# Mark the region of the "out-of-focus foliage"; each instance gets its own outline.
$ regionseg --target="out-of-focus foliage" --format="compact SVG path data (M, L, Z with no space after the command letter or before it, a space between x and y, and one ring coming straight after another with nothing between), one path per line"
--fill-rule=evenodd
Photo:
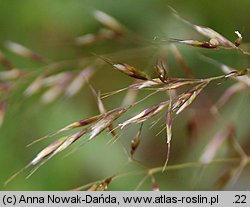
M248 0L234 1L219 0L215 2L194 0L190 1L150 0L137 1L127 0L122 1L110 0L102 1L88 0L46 0L42 1L34 0L12 1L0 0L0 51L21 71L27 71L29 76L21 76L14 82L17 86L8 96L6 114L0 130L0 184L7 180L12 174L30 162L34 156L52 140L46 140L26 149L26 145L38 138L57 130L75 121L99 114L96 98L88 86L84 85L75 96L69 97L69 92L45 105L43 101L46 97L46 87L33 96L25 96L24 93L29 85L47 69L44 63L33 61L10 52L6 47L6 41L17 42L45 57L48 63L64 63L58 70L70 72L65 77L74 77L69 74L84 70L86 60L89 66L98 59L93 53L107 56L119 62L123 62L142 69L152 76L156 76L154 67L159 54L167 59L169 77L182 77L186 76L171 49L166 49L164 41L157 45L154 40L171 38L182 39L194 39L205 40L196 31L173 16L168 6L171 6L193 23L212 28L233 42L237 37L233 31L238 30L243 34L242 48L249 51L250 36L249 15L250 2ZM158 173L140 186L139 190L149 190L159 188L163 190L186 190L190 189L207 190L217 187L236 175L242 168L219 162L204 168L191 163L201 162L216 158L237 157L235 152L231 152L236 146L234 139L249 153L250 138L249 123L249 106L250 98L249 89L241 90L220 109L220 119L215 118L211 112L215 103L221 98L224 91L229 90L227 94L241 87L232 86L236 81L232 79L215 84L211 84L188 109L175 119L172 128L171 154L168 165L190 163L190 168L177 167L171 171ZM92 182L97 190L109 185L109 190L132 190L137 188L145 174L131 174L118 178L111 176L132 171L145 170L138 162L123 168L129 155L131 142L140 131L140 143L132 157L150 168L163 166L166 156L165 137L164 133L155 136L166 125L161 120L150 130L151 120L140 129L140 124L123 131L120 142L109 142L113 137L108 131L63 159L67 152L51 160L26 181L27 172L23 173L2 190L68 190ZM189 47L184 45L176 45L194 76L198 78L204 78L223 74L219 67L204 60L201 55L208 56L237 69L249 68L249 57L232 50L209 50ZM117 90L133 83L132 79L112 69L110 65L102 62L89 81L94 89L103 93ZM95 19L93 13L97 10L104 11L119 20L128 30L128 35L125 39L119 34L114 38L108 38L95 44L77 45L82 39L75 39L86 34L115 35L105 30L100 30L103 25ZM249 189L249 167L244 169L236 183L227 187L228 189L241 190ZM120 106L126 93L122 92L103 100L105 107L109 110ZM164 97L159 95L139 106L139 111L153 105L157 99L161 102ZM209 143L219 151L213 152L207 150ZM6 106L4 101L0 106L0 112ZM142 98L147 94L142 91L138 96ZM138 113L132 111L130 117ZM124 145L128 153L124 153ZM1 64L0 71L4 70Z

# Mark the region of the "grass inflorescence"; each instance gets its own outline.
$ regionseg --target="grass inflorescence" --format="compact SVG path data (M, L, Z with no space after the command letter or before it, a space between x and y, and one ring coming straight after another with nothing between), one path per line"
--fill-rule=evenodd
M124 129L138 124L139 129L132 139L128 156L128 162L143 164L133 158L143 139L144 123L157 116L164 120L166 152L165 162L160 167L146 168L139 171L124 173L115 173L109 177L74 189L77 190L105 190L110 183L121 177L131 174L145 174L145 176L135 189L139 188L149 178L152 184L152 190L159 190L154 174L187 168L203 168L214 163L230 163L235 164L215 186L220 188L231 182L235 182L235 177L239 176L249 162L250 158L241 147L237 140L232 126L228 126L216 134L207 145L201 155L196 162L169 165L168 162L171 158L171 142L175 137L172 129L175 124L175 118L182 115L183 111L188 109L210 84L222 83L229 79L233 79L237 82L228 88L210 110L216 116L220 115L219 109L236 93L250 87L249 68L235 69L209 57L201 56L202 59L221 69L225 74L211 77L195 78L192 70L185 61L176 45L181 44L208 49L228 49L239 51L244 55L250 55L247 51L240 48L243 38L240 32L236 31L237 39L232 42L211 28L196 25L181 17L175 10L171 9L175 17L189 25L199 33L209 39L208 41L186 40L173 38L162 41L172 53L181 67L187 78L171 77L166 59L162 55L158 57L154 68L156 76L151 75L131 64L115 60L107 55L92 55L73 65L79 70L67 71L60 71L61 66L71 65L71 61L52 62L46 58L19 44L10 41L6 43L6 48L20 56L45 65L46 70L36 78L24 91L24 96L29 97L43 90L42 103L50 103L60 96L71 97L79 92L85 84L89 86L95 98L100 113L74 122L52 133L33 141L28 147L43 140L59 135L64 132L68 132L68 135L58 138L42 150L22 169L5 182L5 186L20 173L29 168L34 168L27 177L31 176L36 170L56 155L70 147L76 142L82 139L81 146L97 138L99 134L109 132L113 137L113 142L119 141ZM101 11L94 11L93 15L104 27L95 34L87 34L76 38L75 43L79 46L83 46L96 43L100 41L111 40L128 36L132 38L134 34L113 17ZM104 65L109 65L114 69L131 78L135 81L124 88L106 93L96 91L89 81L99 68ZM8 95L15 87L15 81L21 77L29 76L29 72L17 69L11 61L0 51L0 62L6 70L0 72L0 89L2 93L0 101L0 123L2 122L7 105ZM108 111L102 100L127 90L127 97L133 97L128 101L124 101L123 105ZM159 101L155 100L154 104L139 111L134 115L121 121L122 117L137 106L141 104L147 99L161 93L166 100ZM224 142L229 142L231 147L238 153L238 158L214 159ZM135 92L147 91L149 95L137 100ZM152 43L155 48L159 42L158 40Z

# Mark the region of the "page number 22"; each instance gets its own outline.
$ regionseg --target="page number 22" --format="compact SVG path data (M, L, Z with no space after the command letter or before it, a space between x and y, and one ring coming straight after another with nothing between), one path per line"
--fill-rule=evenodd
M246 195L235 195L235 201L232 203L246 203Z

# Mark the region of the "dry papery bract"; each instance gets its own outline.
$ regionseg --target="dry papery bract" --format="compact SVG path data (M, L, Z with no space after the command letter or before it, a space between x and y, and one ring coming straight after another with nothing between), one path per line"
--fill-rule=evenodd
M215 163L231 163L235 165L225 175L222 182L215 185L222 187L231 181L234 174L239 175L250 160L238 143L231 126L217 133L206 146L200 158L195 162L168 165L170 154L171 141L174 137L172 130L174 119L190 106L209 84L223 82L222 80L233 79L237 82L226 90L219 100L211 109L214 115L218 115L220 109L229 99L235 93L250 87L250 78L247 76L250 72L248 68L237 70L211 58L202 56L202 59L215 65L223 71L225 75L219 75L214 77L194 78L192 70L186 63L175 43L182 43L187 45L209 49L222 48L240 50L244 55L249 53L239 48L242 41L242 35L237 31L235 32L238 37L234 43L212 29L195 25L181 17L175 10L171 9L175 16L192 27L199 33L211 40L205 42L190 40L169 39L167 46L178 62L187 78L169 77L169 67L164 57L159 57L155 65L156 77L152 77L145 72L132 65L114 60L106 55L97 55L85 57L84 61L77 61L73 64L77 70L59 70L64 66L72 65L71 61L51 62L46 58L19 44L10 41L6 43L6 47L13 52L23 57L43 64L44 71L28 86L24 92L25 97L31 96L43 89L42 103L50 103L60 96L70 97L77 94L87 84L94 95L100 114L77 121L66 126L53 133L37 139L27 146L30 146L38 142L55 136L63 132L70 133L54 141L35 156L26 166L11 177L5 182L5 186L20 173L29 168L34 167L28 178L41 166L56 155L73 145L77 141L82 139L81 146L96 138L100 134L107 131L113 136L113 141L118 141L125 128L132 125L139 126L138 133L132 138L127 162L138 162L134 156L142 140L143 123L157 116L165 120L166 148L166 155L165 162L161 167L147 168L135 172L117 173L107 178L84 185L73 190L80 190L101 191L106 189L110 182L133 173L145 175L135 189L138 190L144 182L151 178L152 190L160 190L154 176L155 174L171 170L178 170L188 168L200 168ZM80 46L92 44L109 39L124 37L132 34L113 17L101 11L96 11L92 14L104 27L95 34L87 34L76 38L75 43ZM122 89L102 94L94 89L89 80L103 64L109 64L116 70L134 79L133 83ZM16 80L22 76L30 76L28 72L16 68L12 62L7 59L4 54L0 51L0 62L6 70L0 72L0 88L2 95L0 101L0 123L2 122L7 103L8 93L13 90ZM164 94L166 99L142 110L135 115L122 121L118 119L131 109L140 104L150 97L160 93ZM102 99L127 90L127 98L134 92L133 98L127 99L122 106L107 111ZM216 154L226 140L232 140L228 146L236 150L239 156L235 158L216 159ZM135 101L136 93L144 89L149 92L147 96ZM235 166L239 161L241 166Z

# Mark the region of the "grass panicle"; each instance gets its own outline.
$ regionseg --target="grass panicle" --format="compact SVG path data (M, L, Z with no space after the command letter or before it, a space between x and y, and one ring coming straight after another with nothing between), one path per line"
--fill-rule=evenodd
M52 138L64 132L68 134L57 139L43 149L23 168L8 179L5 183L6 185L21 173L32 167L32 172L26 177L28 178L49 160L59 153L69 148L76 142L81 139L83 145L95 139L102 133L107 131L117 140L124 133L124 128L140 124L138 131L131 141L128 156L128 162L124 167L132 162L140 165L144 168L135 172L118 172L104 179L87 184L74 189L78 190L101 191L106 190L110 182L130 174L139 174L145 176L134 189L138 190L146 182L151 179L152 190L159 191L160 187L156 182L154 175L158 173L191 168L202 168L214 164L231 164L232 166L224 172L215 184L215 188L221 188L235 182L245 168L250 162L250 158L241 147L237 140L232 126L225 127L209 140L197 161L169 165L171 142L175 136L173 131L174 119L179 116L196 101L201 93L205 93L207 86L232 79L237 82L227 88L216 103L212 104L211 111L215 112L220 115L219 109L228 102L233 95L250 87L249 68L235 69L209 57L201 56L203 60L219 68L224 74L211 77L196 78L192 70L185 61L175 43L180 43L185 45L210 49L232 49L240 51L244 54L250 54L239 47L243 38L239 31L235 31L237 38L234 43L211 28L196 25L181 17L174 9L170 8L175 17L190 26L200 34L209 40L203 41L189 39L185 40L175 38L169 39L167 47L179 64L185 77L170 77L172 68L168 66L166 57L156 54L156 64L151 69L149 75L145 72L147 68L138 69L138 68L115 58L111 55L89 55L80 60L58 61L53 62L20 44L9 41L6 45L7 49L16 54L25 58L42 64L41 70L26 88L23 93L26 98L40 92L42 103L50 103L61 97L69 98L79 93L85 85L88 85L95 99L99 113L95 115L73 122L58 130L35 140L26 146L30 146L45 139ZM164 119L164 127L161 131L165 131L166 153L165 162L162 166L149 168L134 158L142 139L142 128L143 124L156 116L160 119L153 120L153 126L161 126L160 120ZM130 40L132 34L115 18L104 12L95 9L93 16L102 26L98 32L86 34L75 38L76 45L84 46L107 40L112 40L118 37L125 38L127 34ZM0 51L0 63L4 69L0 74L0 124L2 123L7 106L9 93L14 90L16 82L21 77L34 77L34 74L22 69L17 69L11 61ZM90 80L104 65L108 65L112 68L131 78L135 81L121 89L106 93L102 93L90 84ZM125 91L128 91L120 106L109 109L103 104L103 99ZM216 157L221 148L225 143L229 143L228 148L234 150L238 156L218 159ZM160 101L154 98L154 102L149 108L142 105L149 97L155 97L160 94L165 98ZM197 127L191 117L188 128L191 137ZM129 118L126 116L128 111L137 107L140 103L143 107ZM150 93L142 97L138 96L142 90ZM156 77L152 75L156 69ZM144 38L140 41L145 43ZM64 69L69 67L73 70ZM137 34L134 39L138 39ZM163 51L161 47L159 51Z

